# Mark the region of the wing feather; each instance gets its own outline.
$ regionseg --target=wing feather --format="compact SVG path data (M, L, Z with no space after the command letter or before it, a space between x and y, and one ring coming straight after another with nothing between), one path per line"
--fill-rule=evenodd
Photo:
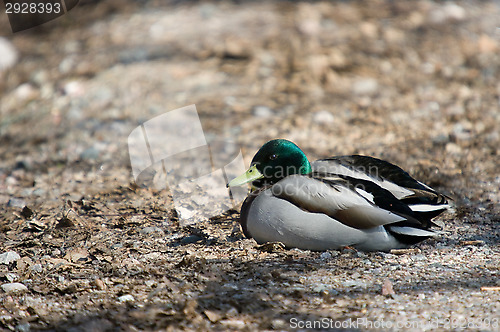
M298 175L292 175L276 183L271 189L274 196L287 200L305 210L312 212L325 214L344 224L357 229L365 229L394 223L406 220L406 218L376 206L372 204L356 192L339 182L330 181L330 182L321 181L315 178Z

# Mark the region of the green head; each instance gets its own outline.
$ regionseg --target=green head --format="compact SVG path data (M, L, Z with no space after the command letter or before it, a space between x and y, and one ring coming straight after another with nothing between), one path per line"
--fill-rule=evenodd
M311 173L311 166L307 158L301 149L297 145L290 141L283 139L276 139L268 142L262 146L254 157L247 172L229 182L228 187L238 186L252 181L253 186L258 188L268 184L273 184L289 175L298 174L307 174Z

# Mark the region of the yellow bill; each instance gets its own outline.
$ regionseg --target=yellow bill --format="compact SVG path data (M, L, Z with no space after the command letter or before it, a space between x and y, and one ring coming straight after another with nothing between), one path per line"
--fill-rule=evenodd
M243 174L237 177L230 181L227 185L227 187L231 187L240 186L246 183L254 181L260 179L264 177L264 175L257 170L256 165L253 165Z

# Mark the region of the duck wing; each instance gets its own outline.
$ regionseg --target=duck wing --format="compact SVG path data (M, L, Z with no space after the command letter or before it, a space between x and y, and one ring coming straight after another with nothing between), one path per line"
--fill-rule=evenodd
M381 187L370 181L346 177L340 177L344 181L342 185L348 187L373 204L380 208L391 212L403 218L403 220L393 223L382 225L385 229L401 242L409 245L417 243L426 238L438 236L440 234L428 229L433 224L425 219L421 219L419 214L415 212L406 204L397 198L389 191ZM332 175L325 178L318 174L313 174L314 177L327 183L332 181ZM333 180L338 183L341 180Z
M414 244L427 238L435 236L439 233L426 229L431 225L418 219L415 213L405 204L399 200L389 191L377 185L371 181L341 177L336 178L332 176L326 177L313 173L311 177L296 175L287 177L276 184L271 188L273 195L287 200L307 211L312 212L323 213L348 226L358 229L364 229L382 226L390 233L401 242L408 244Z
M449 197L439 193L423 183L414 179L405 171L399 167L386 161L371 157L357 155L335 157L319 160L312 163L313 171L317 173L331 174L346 178L370 181L383 188L389 191L398 199L405 203L415 213L417 218L430 222L431 219L444 211L449 207L448 202Z
M303 210L314 213L322 213L350 227L358 229L366 229L395 223L407 220L407 218L377 206L368 201L367 199L351 188L346 181L340 178L323 180L313 177L298 175L291 175L271 186L271 191L274 196L288 201Z

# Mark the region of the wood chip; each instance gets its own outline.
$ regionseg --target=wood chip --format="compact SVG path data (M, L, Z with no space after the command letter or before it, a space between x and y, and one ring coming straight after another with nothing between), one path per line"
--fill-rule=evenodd
M78 247L68 251L64 258L69 261L73 263L84 263L88 260L90 259L87 249Z
M500 286L483 286L485 287L480 287L481 291L500 291Z
M392 283L390 280L391 279L386 278L382 286L382 295L386 296L395 295L395 291L394 291Z
M416 254L421 252L420 249L416 248L413 248L409 249L393 249L389 252L392 254L397 255L412 254Z
M460 244L464 246L469 245L475 245L479 246L484 244L484 241L480 240L469 240L465 241L460 241Z
M221 319L221 315L215 311L205 310L204 313L210 321L210 322L215 323L219 321Z

